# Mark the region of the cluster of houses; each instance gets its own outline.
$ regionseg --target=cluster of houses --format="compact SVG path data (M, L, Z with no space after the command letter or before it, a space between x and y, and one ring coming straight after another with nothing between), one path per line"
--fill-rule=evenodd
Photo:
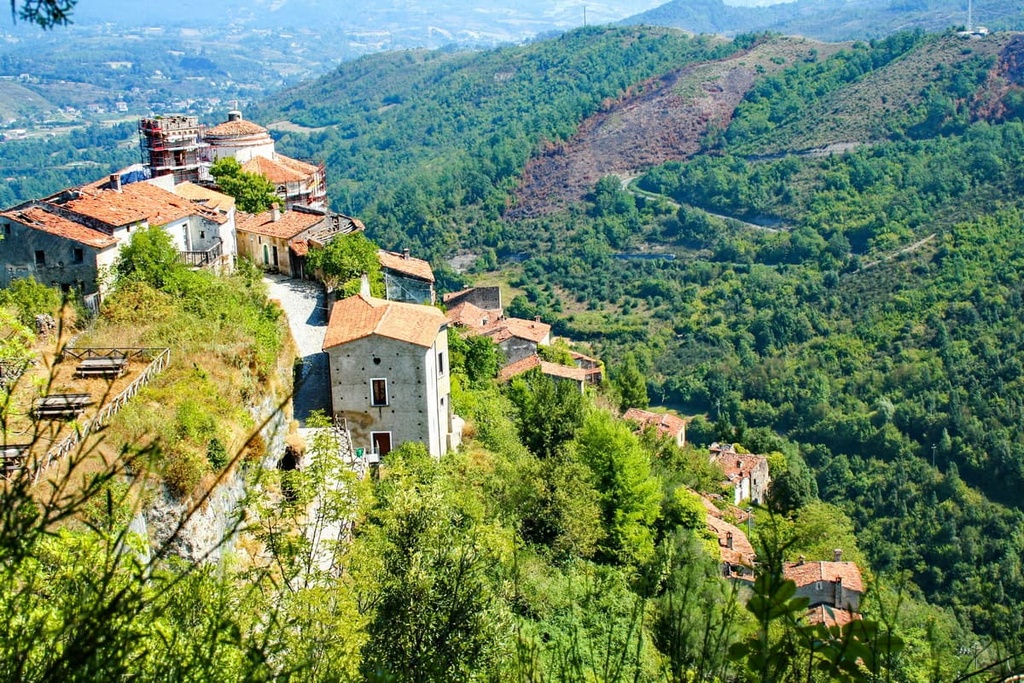
M171 237L183 260L191 266L230 269L241 256L272 270L299 277L306 276L306 255L311 246L321 245L338 235L364 229L358 220L326 210L323 167L294 160L277 153L266 129L246 120L235 110L226 122L208 129L198 126L194 117L173 116L142 120L139 127L147 163L130 167L96 182L23 203L0 212L0 288L29 275L42 283L81 293L92 304L102 296L109 281L108 273L135 231L158 225ZM236 158L244 169L260 173L272 181L284 207L253 216L236 211L234 199L215 190L208 173L211 163L226 157Z

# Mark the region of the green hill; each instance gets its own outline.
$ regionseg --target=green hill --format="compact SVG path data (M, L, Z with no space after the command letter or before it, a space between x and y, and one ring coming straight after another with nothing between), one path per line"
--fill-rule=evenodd
M57 107L41 96L16 82L4 80L0 82L0 122L6 123L11 120L17 121L40 115L48 111L55 111Z
M696 442L726 439L798 456L814 469L816 482L787 481L792 506L819 495L850 513L874 567L889 576L906 571L931 600L952 608L971 629L1012 639L1022 636L1014 608L1024 599L1022 551L1012 531L1024 521L1017 492L1024 483L1024 437L1018 417L1024 398L1020 372L1020 215L1022 117L1021 37L1003 32L978 40L912 33L855 45L794 48L790 41L772 62L771 36L744 37L730 44L660 29L584 29L550 41L476 54L407 53L361 60L266 105L260 118L322 129L282 136L285 152L328 159L335 208L360 214L372 235L389 246L410 245L438 259L466 249L527 294L510 305L512 314L552 319L558 333L593 342L612 366L628 354L637 356L653 396L697 416L689 431ZM675 135L695 136L674 161L652 168L617 168L609 173L643 177L627 190L620 179L602 180L564 210L524 211L516 189L530 179L532 196L563 192L569 170L540 160L609 158L625 146ZM722 121L702 118L700 104L724 82L704 68L731 58L738 67L754 45L759 63L739 104ZM658 87L694 111L693 124L631 131L595 144L595 134L632 120L657 120L640 109ZM538 168L554 169L538 186Z

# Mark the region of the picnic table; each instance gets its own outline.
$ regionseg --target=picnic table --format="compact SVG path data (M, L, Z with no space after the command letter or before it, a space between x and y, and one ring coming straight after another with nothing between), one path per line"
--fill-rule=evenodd
M40 418L67 418L76 417L84 412L85 408L94 402L90 394L84 393L71 393L69 394L53 394L36 399L34 406L34 414Z
M119 378L127 372L128 366L128 357L121 355L112 355L114 356L92 357L83 359L76 368L75 377L90 377Z

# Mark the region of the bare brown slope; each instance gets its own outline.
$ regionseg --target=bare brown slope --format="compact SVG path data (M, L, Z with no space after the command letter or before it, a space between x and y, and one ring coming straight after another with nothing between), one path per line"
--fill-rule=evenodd
M527 164L514 206L506 213L509 220L550 213L584 197L601 177L609 175L629 176L661 163L690 157L699 150L701 139L712 124L722 128L726 127L735 108L758 77L763 74L777 72L797 59L806 58L813 48L820 59L843 46L821 44L796 38L776 38L727 59L687 66L641 86L583 123L574 137L567 142L551 146Z

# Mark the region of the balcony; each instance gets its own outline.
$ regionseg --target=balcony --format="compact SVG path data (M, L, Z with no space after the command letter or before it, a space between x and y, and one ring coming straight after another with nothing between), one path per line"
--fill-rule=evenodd
M204 251L187 251L179 252L179 256L184 263L190 267L203 268L217 263L221 258L223 245L222 241L218 239L215 245L208 250Z

